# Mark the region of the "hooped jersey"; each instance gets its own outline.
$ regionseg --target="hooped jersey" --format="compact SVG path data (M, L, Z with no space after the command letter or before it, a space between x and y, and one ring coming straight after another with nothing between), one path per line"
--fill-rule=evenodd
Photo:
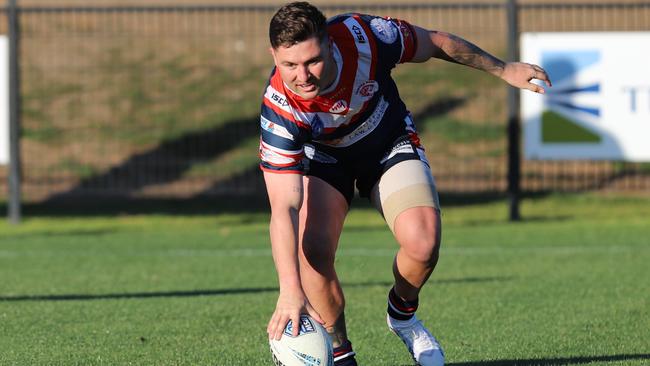
M261 110L260 166L263 170L281 173L303 173L304 143L311 142L342 149L365 144L364 138L375 130L382 131L378 126L403 121L408 113L390 73L396 64L410 61L414 56L417 45L413 27L405 21L362 14L343 14L328 20L327 31L332 41L332 52L338 68L338 75L332 86L312 99L304 99L285 86L277 69L273 70L264 94Z

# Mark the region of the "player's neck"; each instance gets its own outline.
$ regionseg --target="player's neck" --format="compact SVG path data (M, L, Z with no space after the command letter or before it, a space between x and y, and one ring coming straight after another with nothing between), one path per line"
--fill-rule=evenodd
M338 80L339 66L336 61L336 57L334 57L334 50L332 49L333 45L330 47L330 51L327 62L327 69L325 73L323 78L324 82L321 88L321 92L319 94L323 94L324 91L326 93L332 89L334 83Z

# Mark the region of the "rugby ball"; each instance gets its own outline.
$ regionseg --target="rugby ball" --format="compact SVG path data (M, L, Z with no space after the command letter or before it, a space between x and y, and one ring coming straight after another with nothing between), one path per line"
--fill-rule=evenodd
M298 336L294 337L292 334L293 326L292 321L289 321L279 341L274 339L269 341L273 361L276 366L334 366L332 344L329 335L321 324L316 321L308 315L301 315L299 327L300 327Z

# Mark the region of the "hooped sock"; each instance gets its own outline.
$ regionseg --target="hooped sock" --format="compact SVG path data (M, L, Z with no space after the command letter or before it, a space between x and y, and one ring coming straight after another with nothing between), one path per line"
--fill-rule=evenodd
M338 347L334 348L334 366L357 366L355 358L355 353L352 348L352 343L348 340L347 340Z
M403 321L411 319L414 315L418 307L418 298L413 301L406 301L399 297L396 293L393 286L390 291L388 297L388 302L387 311L391 318Z

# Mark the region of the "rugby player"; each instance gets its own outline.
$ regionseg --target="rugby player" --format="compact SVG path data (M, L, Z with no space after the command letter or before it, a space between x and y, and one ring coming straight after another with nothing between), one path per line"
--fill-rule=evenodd
M335 254L345 218L357 187L361 197L368 197L385 219L399 246L393 264L394 284L387 296L387 325L406 345L416 363L426 366L443 364L444 354L438 342L416 317L420 290L431 274L438 260L441 237L440 205L434 179L412 117L400 97L390 71L399 63L419 63L435 58L464 65L487 72L516 87L544 94L544 88L530 81L537 79L551 86L547 73L540 66L516 62L505 62L458 36L440 31L424 29L401 20L354 13L339 15L327 20L317 8L306 2L294 2L281 7L269 22L270 49L275 65L264 93L261 114L260 166L263 171L271 208L270 233L273 257L278 275L280 291L275 310L267 326L269 338L280 339L288 320L297 325L300 313L308 313L323 323L333 341L336 366L356 366L355 355L347 335L344 313L345 299L334 265Z

